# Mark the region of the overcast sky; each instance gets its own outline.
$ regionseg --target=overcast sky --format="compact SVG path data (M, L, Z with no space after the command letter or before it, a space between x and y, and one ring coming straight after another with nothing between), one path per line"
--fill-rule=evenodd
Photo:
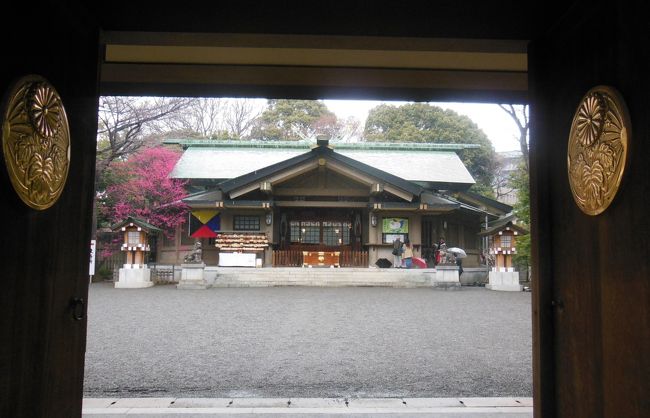
M453 110L460 114L468 116L471 119L483 130L494 145L496 152L517 150L519 149L518 140L518 130L513 119L495 104L473 103L448 103L432 103L431 104L444 108ZM369 110L381 103L400 105L406 102L387 102L371 101L349 100L324 100L328 108L340 117L344 117L353 116L360 120L363 126Z

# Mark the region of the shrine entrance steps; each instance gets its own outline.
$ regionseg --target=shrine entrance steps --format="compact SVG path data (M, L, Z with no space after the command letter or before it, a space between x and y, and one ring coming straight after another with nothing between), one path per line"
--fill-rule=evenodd
M339 287L354 286L370 286L404 288L427 287L438 287L446 289L453 289L460 288L460 282L440 282L436 269L356 268L311 268L289 267L259 268L207 267L205 273L206 280L211 287L258 287L291 286Z

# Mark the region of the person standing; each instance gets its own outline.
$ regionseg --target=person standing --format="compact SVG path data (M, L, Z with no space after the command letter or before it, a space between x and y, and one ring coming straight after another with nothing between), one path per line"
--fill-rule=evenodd
M403 256L405 267L409 270L412 266L413 250L410 241L407 239L404 244L404 249Z
M399 237L394 240L393 245L393 249L392 253L394 257L394 263L393 267L396 268L401 268L402 262L403 243L401 241Z
M445 261L443 258L446 256L446 251L447 245L446 247L445 239L441 237L439 240L435 254L435 265L437 265Z

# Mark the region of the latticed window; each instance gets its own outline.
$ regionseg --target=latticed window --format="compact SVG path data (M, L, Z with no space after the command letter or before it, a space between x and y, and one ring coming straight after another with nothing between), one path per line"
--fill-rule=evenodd
M300 222L296 221L291 221L290 224L290 241L293 242L300 242L301 238L300 229Z
M302 240L303 243L312 244L320 244L320 222L301 222L301 226Z
M239 231L260 231L260 216L234 216L234 230Z
M349 222L343 222L342 225L342 244L345 245L349 245L350 243L350 232L352 228L352 224Z
M140 243L140 232L138 231L128 231L128 233L127 237L129 246L134 246Z
M290 221L290 242L295 243L320 244L322 239L322 243L327 246L350 245L350 240L351 222L322 221Z
M512 236L508 235L502 235L500 238L501 249L502 248L511 248L512 246Z
M350 236L351 224L348 222L323 222L323 244L330 246L348 245L350 242Z
M328 246L336 246L342 244L342 226L340 222L323 222L323 243Z

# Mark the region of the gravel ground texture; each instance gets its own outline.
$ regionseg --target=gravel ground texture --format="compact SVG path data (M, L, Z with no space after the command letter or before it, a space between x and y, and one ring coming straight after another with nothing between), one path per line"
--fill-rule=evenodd
M94 283L90 285L84 394L88 397L140 397L145 396L206 397L455 397L532 396L531 323L531 294L524 292L497 292L468 286L456 291L426 289L277 287L273 288L225 288L202 290L177 290L172 284L143 289L114 289L111 283Z

